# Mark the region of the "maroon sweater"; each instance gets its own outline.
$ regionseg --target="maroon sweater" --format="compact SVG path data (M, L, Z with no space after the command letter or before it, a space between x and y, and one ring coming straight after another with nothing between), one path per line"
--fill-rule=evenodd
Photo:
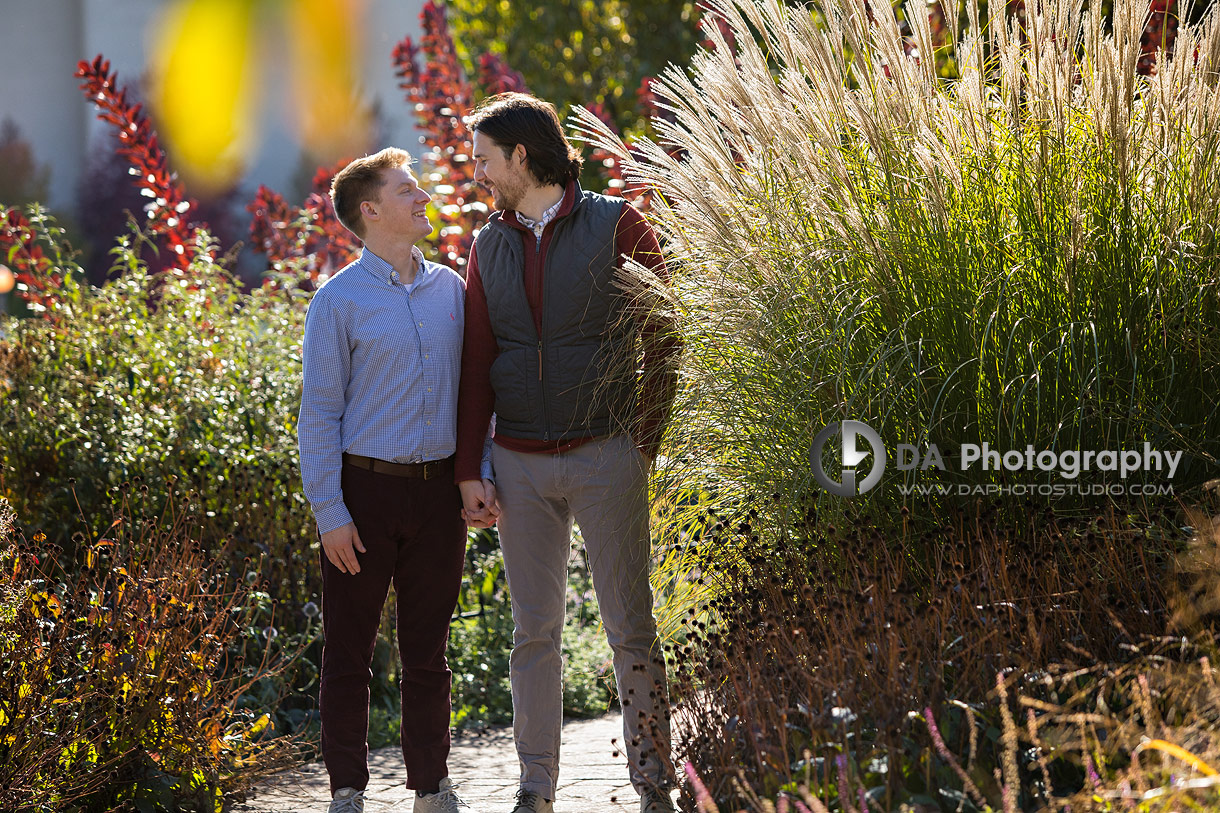
M479 480L482 451L495 401L488 374L499 349L492 330L476 252L472 247L467 270L464 343L459 391L455 481ZM631 433L643 452L652 460L658 451L664 427L664 415L677 390L675 377L661 372L671 356L680 349L680 341L661 319L648 319L641 329L644 371ZM504 212L503 223L521 231L524 254L524 284L536 329L541 336L543 269L556 223L570 212L575 202L576 183L568 184L558 215L545 227L540 246L532 231L518 221L515 211ZM657 238L643 216L626 200L616 230L616 250L666 279L667 272ZM496 436L495 442L505 448L524 453L558 453L574 448L594 438L577 438L557 442Z

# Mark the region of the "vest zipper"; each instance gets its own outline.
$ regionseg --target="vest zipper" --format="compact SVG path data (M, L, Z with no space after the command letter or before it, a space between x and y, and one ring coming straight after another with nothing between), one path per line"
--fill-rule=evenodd
M541 295L540 302L542 313L541 325L542 329L538 341L539 379L542 396L542 401L544 428L544 442L549 442L550 426L548 403L546 396L543 372L543 338L546 334L547 321L546 300L546 290L548 282L546 270L546 259L542 251L542 238L540 235L538 249L535 255L535 259L539 267ZM552 242L557 223L553 221L544 228L544 234L548 229L552 232L551 236ZM546 247L549 251L551 241L547 241Z

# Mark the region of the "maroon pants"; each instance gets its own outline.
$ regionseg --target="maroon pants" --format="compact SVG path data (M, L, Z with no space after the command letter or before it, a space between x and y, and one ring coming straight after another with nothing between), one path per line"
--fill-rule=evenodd
M394 583L397 601L397 629L401 666L401 741L409 788L432 791L448 773L446 763L450 747L450 674L445 655L451 615L455 607L464 565L466 529L460 515L461 499L450 472L429 480L380 474L345 464L342 471L342 493L367 553L357 554L361 571L355 575L341 572L322 555L322 591L324 644L320 685L321 747L333 791L343 787L365 789L368 783L367 742L372 656L389 584Z

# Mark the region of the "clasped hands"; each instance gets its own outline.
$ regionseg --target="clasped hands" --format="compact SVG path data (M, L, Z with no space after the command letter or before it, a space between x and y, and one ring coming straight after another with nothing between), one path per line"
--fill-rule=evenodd
M458 483L463 503L462 516L470 528L489 528L495 525L501 512L498 502L494 483L490 479L468 480Z

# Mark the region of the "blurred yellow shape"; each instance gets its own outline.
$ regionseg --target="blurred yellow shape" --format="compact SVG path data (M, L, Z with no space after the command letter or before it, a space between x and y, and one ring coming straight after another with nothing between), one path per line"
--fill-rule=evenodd
M1216 776L1217 772L1200 758L1177 745L1161 739L1152 739L1141 743L1135 750L1137 754L1145 750L1154 749L1173 756L1188 764L1194 769L1207 776Z
M221 190L235 182L243 172L245 152L253 142L255 124L250 109L250 76L251 50L256 4L250 0L179 0L169 8L160 24L154 51L154 94L157 123L169 140L174 163L188 185L201 192Z
M292 76L295 108L304 145L315 155L331 161L339 157L360 154L367 150L372 131L372 113L362 100L359 73L364 54L361 36L365 0L298 0L284 9L289 18L293 48Z

